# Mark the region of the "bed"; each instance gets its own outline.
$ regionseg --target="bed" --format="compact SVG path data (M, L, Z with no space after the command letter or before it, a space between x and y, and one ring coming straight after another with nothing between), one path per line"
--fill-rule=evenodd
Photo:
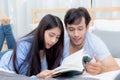
M92 27L90 27L92 32L97 35L104 41L111 53L114 57L117 63L120 65L120 39L119 34L120 36L120 18L116 17L118 18L112 18L114 17L108 18L96 18L95 16L96 12L102 11L103 12L109 11L108 12L120 11L120 7L115 7L113 8L89 8L88 10L92 18L90 25ZM30 29L35 29L33 28L37 27L38 23L40 20L40 18L37 18L37 16L40 12L40 14L43 13L59 13L63 14L69 9L47 9L49 10L43 9L36 9L32 11L32 24L30 24L30 27L33 27ZM8 80L12 78L13 79L17 79L15 78L20 77L18 78L24 80L28 79L32 79L31 80L35 78L29 78L25 76L24 77L22 76L21 78L21 75L13 75L9 73L3 72L0 71L1 76L0 76L2 80L6 80L6 79ZM99 78L103 80L109 79L107 80L113 80L112 77L114 77L120 72L118 71L111 71L113 72L104 73L100 75L96 76ZM61 18L63 21L63 16ZM38 80L37 78L36 80ZM79 80L79 77L78 78Z

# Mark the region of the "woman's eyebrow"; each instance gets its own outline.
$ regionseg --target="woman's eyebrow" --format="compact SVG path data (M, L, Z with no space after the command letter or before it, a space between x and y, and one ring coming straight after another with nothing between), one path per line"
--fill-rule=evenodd
M49 32L54 35L56 34L53 32Z
M51 32L52 34L57 36L60 37L60 35L58 35L53 32Z

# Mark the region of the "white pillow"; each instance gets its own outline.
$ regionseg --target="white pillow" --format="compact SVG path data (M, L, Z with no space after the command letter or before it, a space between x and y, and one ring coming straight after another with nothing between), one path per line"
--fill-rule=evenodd
M96 28L94 29L105 31L120 31L120 20L95 20L94 23L94 25L92 25Z

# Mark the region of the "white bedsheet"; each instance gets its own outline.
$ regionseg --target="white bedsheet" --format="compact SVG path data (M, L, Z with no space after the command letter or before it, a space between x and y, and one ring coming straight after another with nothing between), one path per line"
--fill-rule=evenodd
M83 75L75 76L78 77L87 77L96 78L100 80L115 80L116 77L119 73L120 75L120 70L116 70L114 71L107 72L97 75L91 75L85 72L84 73Z

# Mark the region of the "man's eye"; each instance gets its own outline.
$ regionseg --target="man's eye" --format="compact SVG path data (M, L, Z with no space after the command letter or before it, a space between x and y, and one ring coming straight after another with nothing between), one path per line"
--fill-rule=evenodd
M83 30L83 28L79 28L79 30Z
M75 29L71 29L70 27L69 31L73 31Z

